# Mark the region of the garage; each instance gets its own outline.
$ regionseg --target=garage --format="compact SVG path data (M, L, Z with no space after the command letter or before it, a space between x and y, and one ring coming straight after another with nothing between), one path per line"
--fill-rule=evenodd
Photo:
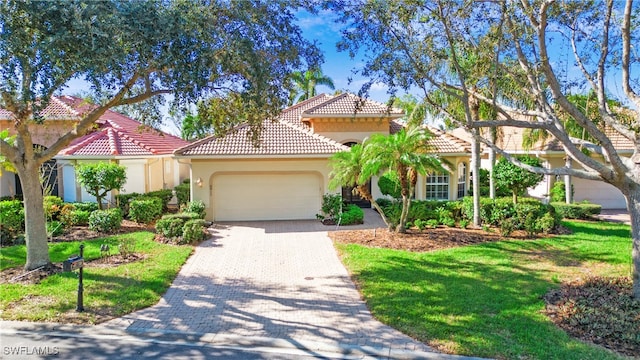
M286 172L282 173L242 172L244 173L218 174L214 175L212 182L212 201L215 221L279 220L314 219L320 209L323 190L321 174L314 172Z
M603 209L626 209L626 202L624 197L620 190L609 184L602 181L587 180L573 177L572 181L574 188L574 201L579 202L587 199L589 202L602 205Z

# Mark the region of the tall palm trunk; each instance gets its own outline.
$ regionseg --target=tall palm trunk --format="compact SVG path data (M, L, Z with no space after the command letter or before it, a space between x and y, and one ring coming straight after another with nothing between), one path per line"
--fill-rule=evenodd
M398 171L399 182L401 186L402 204L403 204L401 213L398 225L397 224L396 231L399 233L406 233L406 224L411 200L409 192L410 188L410 180L408 176L408 171L406 167L401 167Z
M480 152L479 131L477 128L472 130L471 148L472 152L471 164L473 180L473 224L476 228L481 226L480 209ZM472 96L468 100L472 121L477 121L479 118L480 102Z

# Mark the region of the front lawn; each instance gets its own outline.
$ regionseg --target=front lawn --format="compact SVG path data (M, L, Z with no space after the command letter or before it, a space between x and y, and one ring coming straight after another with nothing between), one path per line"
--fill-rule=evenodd
M621 224L588 222L568 222L567 226L572 230L573 234L533 240L515 240L494 242L422 253L380 248L371 248L355 244L335 243L344 263L352 274L374 316L383 322L444 352L502 359L615 359L621 357L605 349L573 339L551 322L544 313L545 304L543 297L549 290L559 287L561 283L590 275L613 276L629 276L631 267L631 244L629 227Z
M77 296L78 278L77 271L70 273L59 273L47 277L37 284L3 283L0 295L0 317L5 320L87 323L96 323L108 320L155 304L165 292L192 251L192 247L161 244L153 241L154 234L149 232L137 232L84 241L85 246L84 255L86 262L101 258L100 246L107 243L111 249L111 254L117 253L119 244L133 244L133 251L140 256L140 260L119 265L110 263L109 259L102 259L99 266L87 265L84 269L84 313L75 313ZM0 248L0 262L2 270L24 265L26 254L25 245ZM49 243L51 262L58 263L78 252L80 241Z

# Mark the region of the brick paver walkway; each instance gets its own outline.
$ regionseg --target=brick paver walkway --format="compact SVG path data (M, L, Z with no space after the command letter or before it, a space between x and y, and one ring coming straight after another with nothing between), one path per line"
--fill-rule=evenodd
M276 222L257 222L217 225L213 230L213 237L199 246L181 270L173 284L158 304L104 324L132 330L152 329L239 336L250 336L285 339L292 341L312 341L340 345L354 345L429 351L428 347L373 319L338 258L324 226L315 221L280 221Z

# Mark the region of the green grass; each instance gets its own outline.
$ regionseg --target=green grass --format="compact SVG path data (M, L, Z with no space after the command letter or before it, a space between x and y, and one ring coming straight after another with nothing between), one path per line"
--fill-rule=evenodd
M135 252L145 254L147 258L132 263L107 267L84 267L84 313L75 313L78 282L77 272L56 274L47 278L38 284L29 285L19 284L3 284L0 293L0 313L2 319L12 320L96 323L114 316L119 316L155 304L165 292L192 251L192 247L161 244L153 241L154 234L147 232L140 232L84 241L85 247L84 257L86 261L100 257L100 245L106 243L112 248L111 253L116 253L118 244L124 239L133 239L135 243ZM0 261L2 269L24 265L26 256L25 247L20 245L0 249ZM50 244L50 256L52 262L60 262L77 253L81 242L61 242Z
M628 226L610 223L572 222L567 224L574 234L544 239L496 242L426 253L415 253L387 249L369 248L353 244L336 244L344 263L353 275L374 316L385 323L409 335L450 353L505 359L615 359L620 357L604 349L572 339L557 327L542 313L544 306L543 295L561 282L590 274L610 276L629 275L631 268L631 240Z

